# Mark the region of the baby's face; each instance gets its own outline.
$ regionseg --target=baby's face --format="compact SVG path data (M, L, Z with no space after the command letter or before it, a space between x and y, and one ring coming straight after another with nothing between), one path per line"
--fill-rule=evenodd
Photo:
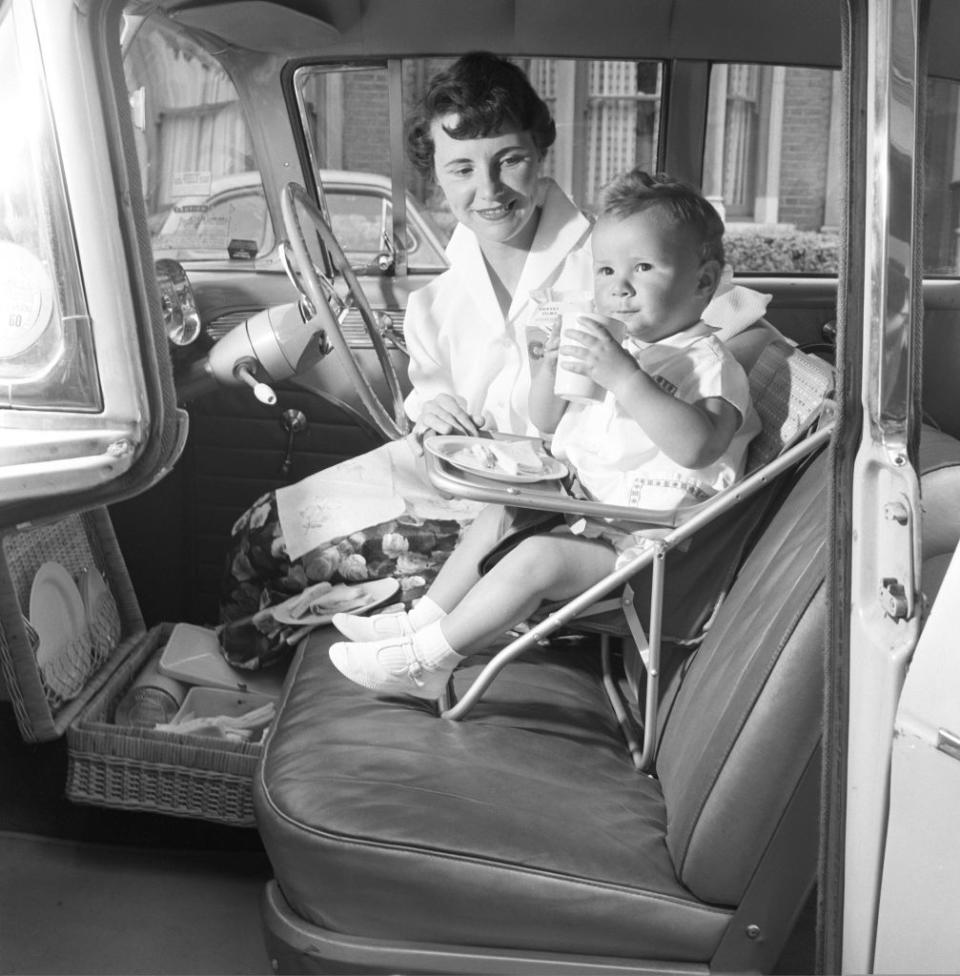
M608 215L598 219L592 238L594 269L594 297L598 311L622 321L630 335L645 342L655 342L695 324L709 301L719 273L716 262L703 262L699 256L694 233L674 221L661 205L653 204L625 218Z

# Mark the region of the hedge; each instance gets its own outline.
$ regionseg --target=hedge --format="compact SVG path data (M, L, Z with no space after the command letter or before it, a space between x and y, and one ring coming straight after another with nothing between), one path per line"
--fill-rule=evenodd
M839 239L835 233L800 231L789 229L751 228L739 229L728 225L724 241L727 262L740 274L768 272L781 273L810 273L837 274L839 265Z

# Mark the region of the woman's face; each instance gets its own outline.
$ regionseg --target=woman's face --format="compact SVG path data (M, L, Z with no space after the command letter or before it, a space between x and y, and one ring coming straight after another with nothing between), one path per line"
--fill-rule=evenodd
M472 139L454 139L442 127L456 125L456 115L434 119L431 129L435 149L434 163L437 180L457 220L476 233L481 242L507 243L526 248L530 246L536 229L537 189L541 163L541 156L529 132L504 131L495 135Z

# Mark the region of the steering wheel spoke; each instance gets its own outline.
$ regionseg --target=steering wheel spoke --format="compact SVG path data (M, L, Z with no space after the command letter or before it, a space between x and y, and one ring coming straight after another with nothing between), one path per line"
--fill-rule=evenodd
M337 352L346 373L354 385L363 405L380 431L389 439L398 439L406 434L410 426L403 409L403 399L399 378L381 333L380 319L373 310L346 256L315 203L300 184L290 183L281 192L281 209L292 258L285 248L280 252L283 266L297 290L308 300L316 316L322 320L329 342ZM390 406L383 402L366 375L355 353L344 339L340 318L352 307L358 311L377 356L378 363L389 393ZM316 268L310 256L300 216L301 211L307 215L337 269L342 275L349 291L346 300L338 295L331 279Z

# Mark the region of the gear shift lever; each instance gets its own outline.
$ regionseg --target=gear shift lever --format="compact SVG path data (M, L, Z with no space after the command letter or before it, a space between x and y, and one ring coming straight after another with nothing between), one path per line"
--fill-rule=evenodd
M280 419L281 426L287 433L287 442L285 454L279 470L283 477L288 477L292 464L292 457L295 435L305 429L307 425L307 418L303 412L294 408L288 408L282 412Z

